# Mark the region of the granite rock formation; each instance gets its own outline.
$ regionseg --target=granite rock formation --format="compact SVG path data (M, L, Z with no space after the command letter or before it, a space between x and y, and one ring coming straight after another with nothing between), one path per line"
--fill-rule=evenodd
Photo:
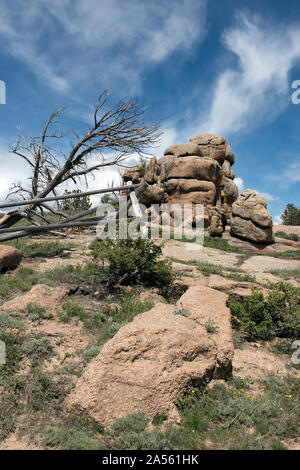
M199 134L192 138L188 143L169 146L165 151L163 157L159 159L152 157L142 176L138 166L124 172L124 181L130 181L137 184L144 179L149 185L146 191L140 196L139 200L148 207L152 204L166 203L170 206L176 204L182 205L187 204L203 204L205 208L204 217L204 227L210 227L210 234L214 236L221 236L226 224L230 222L231 209L232 203L238 198L238 190L234 182L234 173L231 168L235 160L233 151L223 137L212 134Z
M232 205L231 226L231 235L235 236L258 243L274 243L272 216L267 208L267 203L264 197L258 194L254 190L248 189L244 191Z

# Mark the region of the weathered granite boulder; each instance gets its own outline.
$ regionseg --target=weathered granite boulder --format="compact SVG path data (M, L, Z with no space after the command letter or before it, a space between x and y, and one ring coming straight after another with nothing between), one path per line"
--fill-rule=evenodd
M27 305L30 303L36 303L40 305L50 311L56 310L67 296L68 293L66 289L62 287L51 287L44 285L38 285L33 286L31 290L25 294L18 296L13 299L6 302L0 306L0 313L7 312L13 312L17 311L22 313L26 311Z
M248 189L244 191L232 205L231 226L231 234L242 238L248 240L259 243L272 243L274 242L272 217L267 208L267 203L264 197L258 194L254 190Z
M180 422L180 416L175 403L176 399L190 387L204 384L214 378L223 378L230 372L234 349L232 339L230 312L226 305L228 295L204 286L191 286L180 299L177 306L159 303L149 311L136 316L133 321L121 328L116 335L103 346L101 352L90 362L66 401L67 407L71 410L81 411L102 424L110 427L116 419L131 413L143 412L151 423L155 416L164 415L169 422ZM213 335L208 333L206 327L207 322L214 322L218 327ZM187 316L180 315L182 311L187 312Z
M168 205L201 204L205 205L205 226L212 225L211 234L221 235L226 224L230 222L231 206L238 196L238 190L234 182L234 173L231 168L235 160L232 150L223 137L212 134L200 134L190 139L189 143L171 145L166 149L162 158L153 157L147 165L144 175L144 179L150 187L139 197L140 202L149 207L153 204L160 203L167 203ZM124 181L141 182L142 178L138 166L124 172Z
M194 156L192 155L202 156L201 150L197 144L197 143L190 142L186 144L177 144L170 146L164 151L164 155L172 155L175 157Z

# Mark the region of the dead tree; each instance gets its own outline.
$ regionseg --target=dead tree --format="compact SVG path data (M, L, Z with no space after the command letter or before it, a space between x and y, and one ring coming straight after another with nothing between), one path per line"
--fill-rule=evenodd
M57 120L64 112L64 108L59 108L51 114L41 136L25 139L21 132L11 149L11 153L23 159L32 171L29 187L25 187L22 183L15 183L11 189L7 197L18 196L23 200L44 198L49 195L56 195L60 185L72 180L76 185L82 176L87 183L86 176L108 166L125 166L126 160L133 152L144 156L147 150L156 145L161 134L157 123L147 124L143 117L145 109L140 108L137 102L127 98L123 98L107 110L109 94L107 90L101 94L95 107L92 127L82 136L72 130L76 140L71 144L71 148L68 154L59 151L56 144L62 139L66 138L67 132L58 132L53 129L58 124ZM0 228L9 228L24 217L33 224L38 226L45 223L50 223L49 212L67 219L68 215L47 204L38 202L35 204L31 203L23 209L11 211L0 222ZM107 151L115 152L113 157L107 155Z

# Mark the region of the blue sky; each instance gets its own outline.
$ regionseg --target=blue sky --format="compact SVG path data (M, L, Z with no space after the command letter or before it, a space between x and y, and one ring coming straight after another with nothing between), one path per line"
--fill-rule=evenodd
M296 0L56 0L0 0L0 78L6 85L6 104L0 104L0 200L4 198L12 181L25 181L29 172L20 160L9 153L9 146L17 136L17 128L22 127L24 134L37 135L50 113L58 106L65 105L68 111L64 118L64 125L84 132L91 121L93 105L102 89L112 89L112 102L125 95L136 97L147 109L146 117L150 120L160 120L164 132L160 146L152 153L160 157L167 146L174 143L183 143L197 133L216 133L226 137L236 156L235 171L239 188L252 188L265 195L275 223L288 202L300 207L300 131L300 106L292 103L292 82L300 79L300 2ZM90 188L106 186L116 175L110 170L99 174L90 183Z

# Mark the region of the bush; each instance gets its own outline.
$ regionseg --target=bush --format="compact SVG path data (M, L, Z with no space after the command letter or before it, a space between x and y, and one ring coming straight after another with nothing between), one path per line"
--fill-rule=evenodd
M292 233L288 234L284 232L280 231L281 232L276 232L275 235L277 237L286 239L294 241L299 241L300 239L300 238L296 233Z
M90 201L90 197L88 196L82 196L80 197L76 197L64 200L60 203L60 209L64 212L70 215L82 212L90 209L92 205ZM64 196L65 195L79 194L82 191L78 190L73 190L71 191L65 190Z
M90 360L94 357L98 355L100 351L100 347L96 345L92 345L83 352L83 356L85 360L89 361Z
M168 449L170 445L167 439L160 431L155 430L153 431L144 431L140 433L131 432L123 434L121 439L115 444L115 449L120 450L159 450Z
M285 225L299 226L300 224L300 209L296 207L292 204L287 204L286 208L285 209L281 215L282 223Z
M53 428L47 428L42 431L43 439L43 445L51 448L55 447L61 450L99 450L103 449L99 440L98 436L103 433L104 430L102 426L88 418L78 416L68 417L64 420L61 426Z
M102 342L102 340L108 339L114 336L118 331L122 327L133 320L134 317L139 314L151 309L154 305L150 302L142 302L131 294L127 294L117 307L111 307L109 304L103 312L105 320L109 317L113 318L111 323L106 322L100 330L99 341ZM90 322L87 322L85 326L89 329Z
M205 322L205 327L208 334L212 334L217 333L218 329L219 329L217 325L215 323L210 317L206 323Z
M19 320L21 314L17 313L2 313L0 316L0 328L7 329L25 329L26 327L25 323Z
M12 291L16 290L20 291L25 292L31 289L33 285L37 284L39 281L37 274L32 270L28 268L19 268L13 277L11 274L5 274L0 277L0 297L4 297L12 293Z
M53 349L49 342L48 338L33 338L24 342L21 349L23 353L29 357L35 364L42 361L43 359L48 358L53 354Z
M76 317L80 319L83 322L87 315L84 309L79 305L74 302L68 301L62 305L63 312L59 313L60 320L65 323L69 323L71 319L71 318Z
M29 409L36 411L41 409L45 409L48 405L49 406L55 407L62 402L64 398L66 393L64 389L53 381L52 377L43 372L39 369L34 369L32 374L24 378L24 391L27 397L27 404Z
M46 314L46 308L41 306L39 303L33 303L35 302L27 304L26 309L29 319L33 321L41 319L49 319L53 317L53 315L51 314Z
M300 289L295 287L288 283L280 282L271 285L272 289L266 300L261 290L253 290L251 295L244 298L243 302L230 302L229 306L232 314L240 320L240 328L248 333L252 339L269 340L277 336L291 338L297 338L300 334Z
M179 309L175 311L174 314L176 315L180 315L186 317L187 317L192 314L191 313L191 312L185 309Z
M32 242L27 239L22 239L6 242L5 244L12 246L20 250L24 255L26 257L32 258L61 256L64 255L64 251L68 250L74 246L70 243L61 243L58 241L52 241Z
M128 238L123 240L107 240L99 242L94 248L92 255L96 260L100 260L110 279L110 283L114 285L118 283L130 285L144 284L150 286L157 286L162 287L170 285L175 278L172 272L171 262L167 260L158 260L162 253L161 247L157 246L150 240Z
M204 238L204 242L203 246L218 249L223 251L236 252L238 253L242 251L238 248L230 245L227 241L222 238L209 236L205 236Z
M133 432L139 433L145 430L145 429L147 425L147 419L144 413L140 413L136 414L129 414L126 416L118 419L114 421L113 428L115 434L119 435L119 434L124 432L128 433Z

